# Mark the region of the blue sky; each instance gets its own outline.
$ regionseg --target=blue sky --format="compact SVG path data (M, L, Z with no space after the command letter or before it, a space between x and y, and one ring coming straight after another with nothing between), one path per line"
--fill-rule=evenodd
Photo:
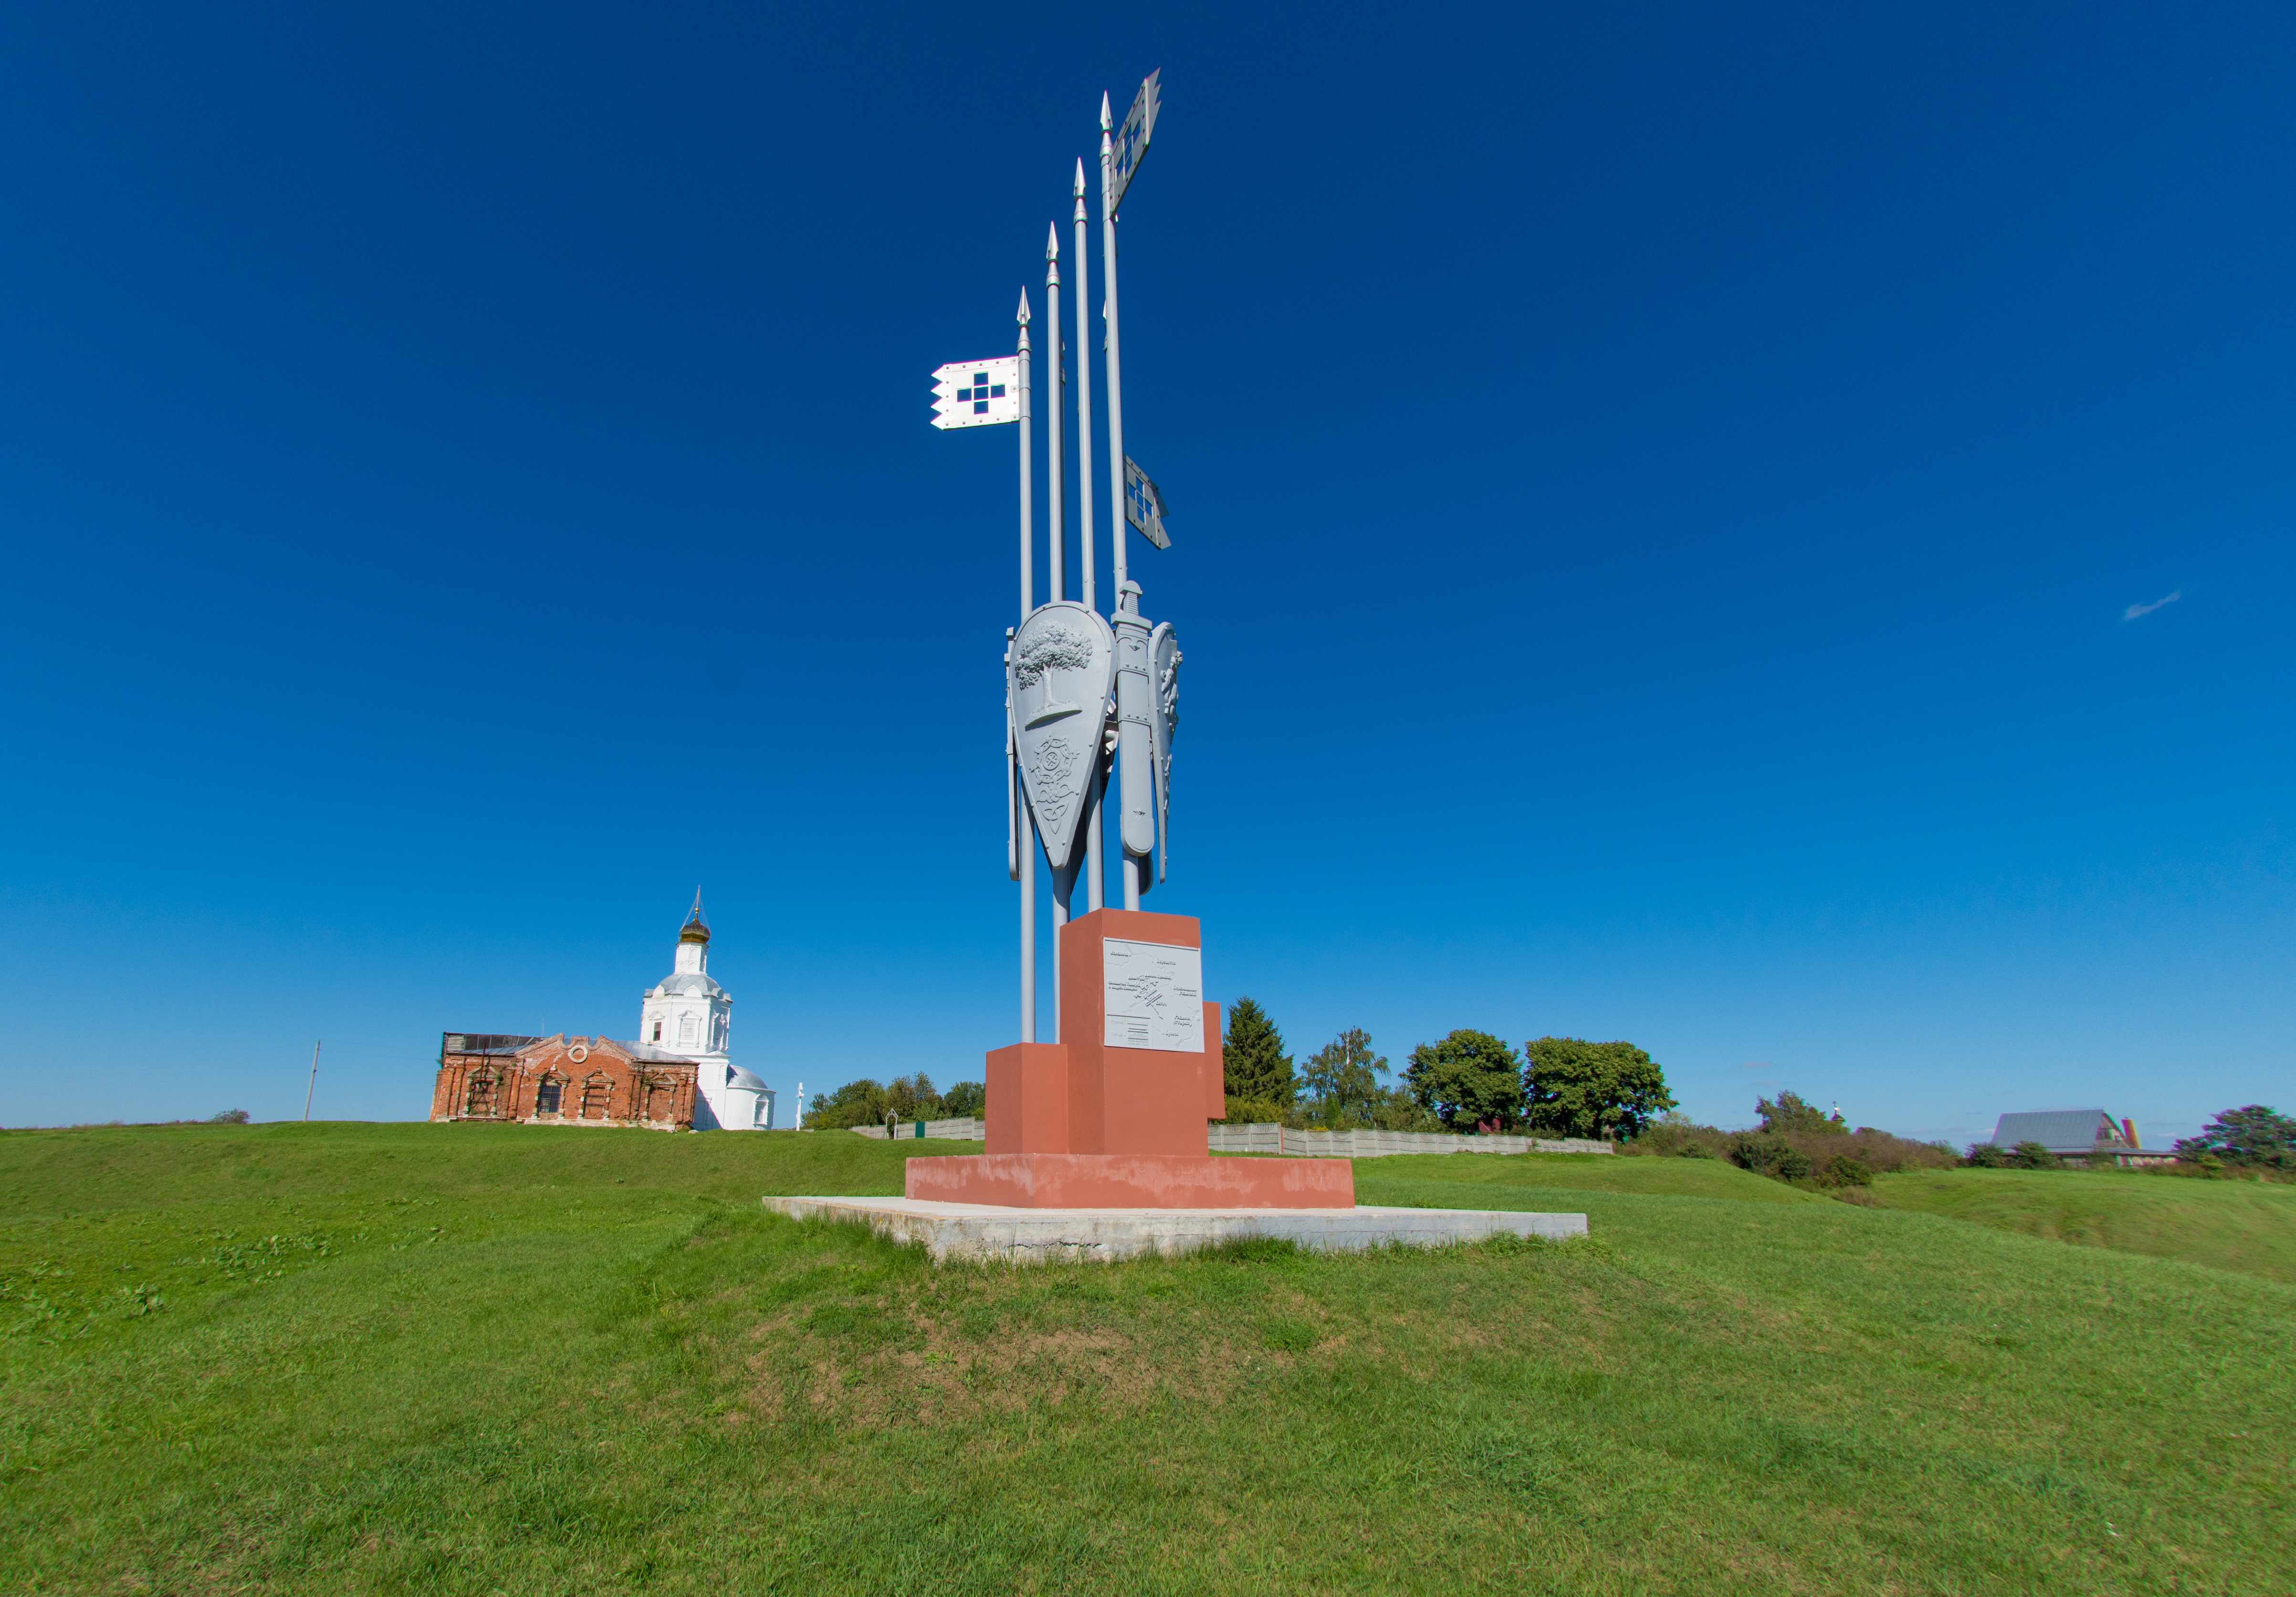
M1054 12L458 5L16 8L0 19L0 508L10 601L0 651L12 780L0 788L0 1123L298 1112L316 1036L321 1117L420 1118L442 1028L630 1034L697 881L707 894L741 1061L783 1090L920 1069L946 1084L1014 1036L1014 890L1001 870L999 647L1013 606L1013 435L927 427L931 368L1004 350L1099 102L1161 68L1165 115L1124 217L1127 442L1167 490L1176 547L1132 553L1147 603L1186 644L1171 881L1148 905L1202 917L1212 996L1259 998L1301 1052L1358 1024L1393 1058L1453 1028L1633 1039L1657 1055L1691 1113L1732 1126L1779 1085L1900 1133L1968 1140L2004 1110L2096 1102L2165 1138L2232 1104L2292 1097L2291 517L2296 511L2296 13L2267 5L1154 9L1095 27Z

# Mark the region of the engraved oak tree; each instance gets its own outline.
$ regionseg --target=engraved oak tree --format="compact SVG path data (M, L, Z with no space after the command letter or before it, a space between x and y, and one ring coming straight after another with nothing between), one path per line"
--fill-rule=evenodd
M1015 667L1015 679L1022 688L1045 684L1047 700L1029 723L1035 725L1051 714L1075 710L1077 705L1052 702L1049 676L1054 670L1088 668L1095 658L1094 640L1086 633L1054 622L1044 627L1022 646Z

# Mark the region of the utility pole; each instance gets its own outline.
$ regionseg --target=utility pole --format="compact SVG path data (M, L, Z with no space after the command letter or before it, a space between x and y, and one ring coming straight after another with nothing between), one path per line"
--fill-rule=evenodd
M307 1086L307 1100L302 1119L306 1122L309 1121L312 1099L316 1085L316 1077L323 1039L316 1041L311 1062L309 1081Z

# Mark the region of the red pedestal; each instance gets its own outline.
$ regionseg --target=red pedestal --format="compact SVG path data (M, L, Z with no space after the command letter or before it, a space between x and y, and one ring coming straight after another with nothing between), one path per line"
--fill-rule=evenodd
M1218 1005L1203 1003L1203 1051L1193 1052L1110 1045L1106 1041L1103 938L1200 949L1200 926L1193 917L1104 909L1068 923L1060 931L1061 1044L1017 1044L988 1055L986 1155L907 1160L905 1195L913 1199L1032 1208L1353 1208L1352 1166L1349 1160L1218 1159L1209 1155L1205 1125L1225 1112Z
M1354 1207L1351 1163L1346 1159L1260 1159L1164 1154L1021 1153L912 1159L907 1163L905 1195L912 1199L1041 1208L1345 1208Z

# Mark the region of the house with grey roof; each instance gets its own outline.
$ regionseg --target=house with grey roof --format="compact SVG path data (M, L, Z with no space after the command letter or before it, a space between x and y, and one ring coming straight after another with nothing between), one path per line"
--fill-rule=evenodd
M2116 1120L2100 1108L2005 1113L1999 1117L1991 1142L1997 1146L2007 1150L2027 1142L2038 1143L2058 1158L2099 1165L2108 1160L2123 1167L2175 1162L2172 1151L2142 1149L2134 1119Z

